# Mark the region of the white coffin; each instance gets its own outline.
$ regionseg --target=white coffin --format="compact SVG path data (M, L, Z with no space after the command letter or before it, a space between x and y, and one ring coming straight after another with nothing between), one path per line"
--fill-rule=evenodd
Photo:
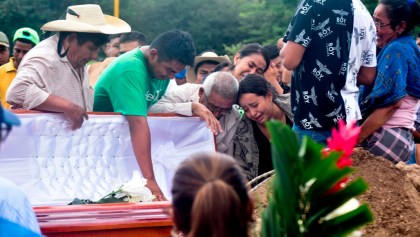
M133 170L140 170L133 153L127 120L122 115L89 115L89 120L84 123L81 129L70 131L68 122L59 114L39 113L35 114L18 114L22 125L13 129L6 141L0 147L0 175L16 183L28 196L33 205L64 205L76 198L96 200L120 186L131 178ZM165 196L170 199L171 180L178 164L191 154L201 151L215 151L214 137L203 121L195 117L153 117L148 117L152 140L152 159L156 179Z

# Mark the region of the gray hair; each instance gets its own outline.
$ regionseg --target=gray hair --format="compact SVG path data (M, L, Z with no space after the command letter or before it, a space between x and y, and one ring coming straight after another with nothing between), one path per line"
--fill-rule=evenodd
M231 73L219 71L220 72L215 72L208 75L203 84L203 86L204 92L206 96L210 96L211 92L213 92L217 94L226 99L236 99L238 93L239 85L238 81L237 80Z

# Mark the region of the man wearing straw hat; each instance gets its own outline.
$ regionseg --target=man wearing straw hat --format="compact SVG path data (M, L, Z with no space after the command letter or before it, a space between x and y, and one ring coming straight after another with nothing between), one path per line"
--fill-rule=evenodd
M193 67L188 66L187 69L187 82L191 83L202 84L205 77L211 73L214 72L215 67L221 63L230 62L230 61L229 57L225 55L223 56L219 56L215 53L210 51L205 51L207 52L204 52L200 55L196 57L195 58Z
M56 20L43 25L41 29L47 31L54 31L58 33L44 40L27 53L20 66L17 74L6 94L6 100L13 108L32 109L46 111L61 112L69 120L71 129L77 129L82 126L84 119L89 119L86 113L93 110L93 91L89 84L86 63L97 58L99 49L107 40L108 34L115 34L131 31L130 26L125 22L115 17L104 15L99 5L87 4L83 5L68 6L64 20Z

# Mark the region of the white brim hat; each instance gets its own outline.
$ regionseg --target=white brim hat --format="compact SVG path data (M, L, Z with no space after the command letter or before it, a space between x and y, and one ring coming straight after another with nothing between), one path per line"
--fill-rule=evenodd
M131 27L124 21L116 17L111 16L103 14L100 6L95 4L86 4L82 5L68 6L65 20L57 20L49 22L45 24L41 27L41 30L50 31L63 32L61 31L70 32L98 33L109 34L115 34L127 32L131 32Z
M198 64L202 62L209 61L214 61L219 63L230 62L230 60L228 56L226 55L222 56L218 56L216 53L212 52L205 52L200 55L201 56L196 56L194 60L194 65L193 67L189 66L185 67L187 68L187 76L186 78L188 83L194 83L196 80L196 76L195 69Z

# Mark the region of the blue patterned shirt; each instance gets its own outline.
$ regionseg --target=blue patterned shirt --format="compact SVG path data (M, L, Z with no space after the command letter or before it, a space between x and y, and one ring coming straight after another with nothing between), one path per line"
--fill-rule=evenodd
M36 233L40 233L40 229L35 214L31 205L24 193L13 183L6 179L0 177L0 217L7 220Z

